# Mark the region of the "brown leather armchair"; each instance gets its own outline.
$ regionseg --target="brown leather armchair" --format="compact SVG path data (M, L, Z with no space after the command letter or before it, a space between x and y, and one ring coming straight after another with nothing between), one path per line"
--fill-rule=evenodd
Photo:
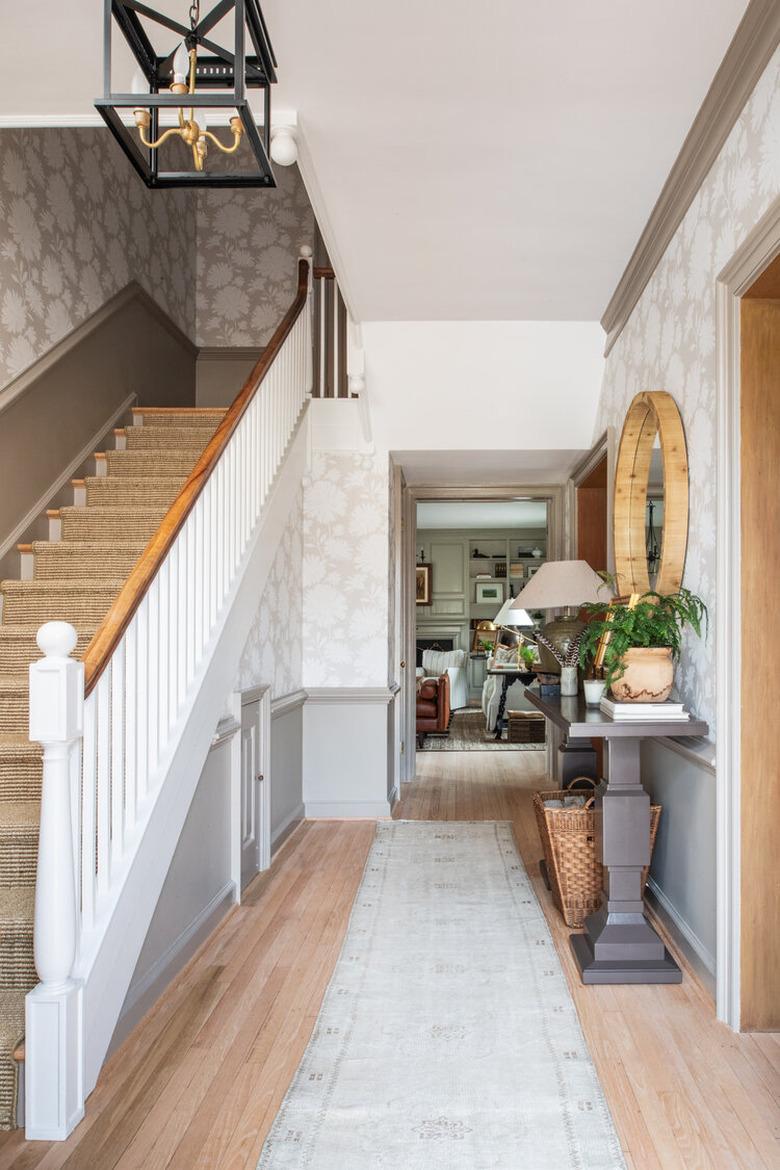
M421 746L427 733L447 734L451 717L450 698L450 682L448 674L444 673L438 678L425 678L418 687L416 702L416 729L418 746Z

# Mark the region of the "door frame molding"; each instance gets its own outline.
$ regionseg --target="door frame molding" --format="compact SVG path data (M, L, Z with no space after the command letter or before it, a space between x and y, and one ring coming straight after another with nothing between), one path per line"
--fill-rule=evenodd
M241 725L241 714L244 707L258 702L258 728L259 744L258 763L263 780L261 786L257 805L258 811L258 824L256 828L257 855L256 859L257 873L267 870L271 863L271 723L271 687L267 684L240 692L238 720ZM239 837L239 890L241 886L240 868L241 762L241 738L239 734L238 739L238 824L233 826Z
M548 555L550 559L561 559L568 544L565 488L561 485L525 485L476 486L472 485L439 487L429 486L409 486L404 484L401 493L400 516L395 519L402 527L402 564L398 604L403 608L405 619L403 657L407 665L400 673L402 681L400 700L404 706L407 740L401 760L401 782L414 781L416 773L416 740L409 734L416 724L416 690L411 684L413 676L411 664L416 661L416 605L415 601L416 529L416 505L419 500L495 501L513 500L519 496L548 501ZM415 744L415 750L409 750L410 743Z
M741 622L734 623L732 616L741 613L740 555L741 551L741 473L740 450L741 422L740 381L740 298L780 253L780 197L769 208L716 279L717 342L716 398L717 410L717 547L716 624L717 718L716 751L716 913L717 935L716 1008L718 1018L735 1030L740 1031L741 801Z
M568 534L567 545L569 558L575 558L577 543L577 521L576 490L588 477L597 465L606 457L607 463L607 562L605 568L610 572L614 572L614 543L613 520L616 449L615 428L610 425L604 431L584 457L577 462L570 472L566 487L566 506L568 522L567 529Z

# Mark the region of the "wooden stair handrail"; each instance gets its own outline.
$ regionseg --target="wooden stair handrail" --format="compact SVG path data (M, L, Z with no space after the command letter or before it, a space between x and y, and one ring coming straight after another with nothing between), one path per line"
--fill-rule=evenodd
M90 694L102 674L179 532L197 500L242 417L305 306L308 294L309 261L301 259L298 264L298 284L294 300L199 459L184 485L149 542L87 648L84 656L85 696Z
M333 268L329 266L315 266L313 270L313 275L314 279L335 279L335 272Z

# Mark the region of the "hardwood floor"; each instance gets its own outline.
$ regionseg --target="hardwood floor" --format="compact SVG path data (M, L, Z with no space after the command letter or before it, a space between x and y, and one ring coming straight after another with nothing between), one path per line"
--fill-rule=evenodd
M284 846L270 873L255 881L241 907L234 910L104 1069L81 1126L65 1144L25 1143L20 1133L0 1135L0 1170L164 1170L254 1170L262 1143L304 1049L340 947L373 832L372 822L307 822ZM689 973L680 987L581 987L575 977L564 926L538 876L539 845L530 802L532 790L541 786L542 752L430 753L418 754L418 781L406 789L394 815L412 819L510 819L548 919L632 1170L772 1170L780 1164L780 1039L777 1035L736 1036L714 1021L712 1002Z

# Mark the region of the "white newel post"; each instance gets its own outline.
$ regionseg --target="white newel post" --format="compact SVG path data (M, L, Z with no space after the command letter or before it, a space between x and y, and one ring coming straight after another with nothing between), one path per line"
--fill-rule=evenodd
M71 978L77 947L78 911L74 849L72 777L79 777L72 758L79 752L83 726L84 686L83 664L70 657L78 639L75 629L65 622L48 622L38 630L37 642L45 657L30 666L30 739L43 745L43 773L35 906L34 937L35 966L41 981L26 997L25 1078L26 1138L55 1141L67 1137L84 1114L83 1037L81 984Z

